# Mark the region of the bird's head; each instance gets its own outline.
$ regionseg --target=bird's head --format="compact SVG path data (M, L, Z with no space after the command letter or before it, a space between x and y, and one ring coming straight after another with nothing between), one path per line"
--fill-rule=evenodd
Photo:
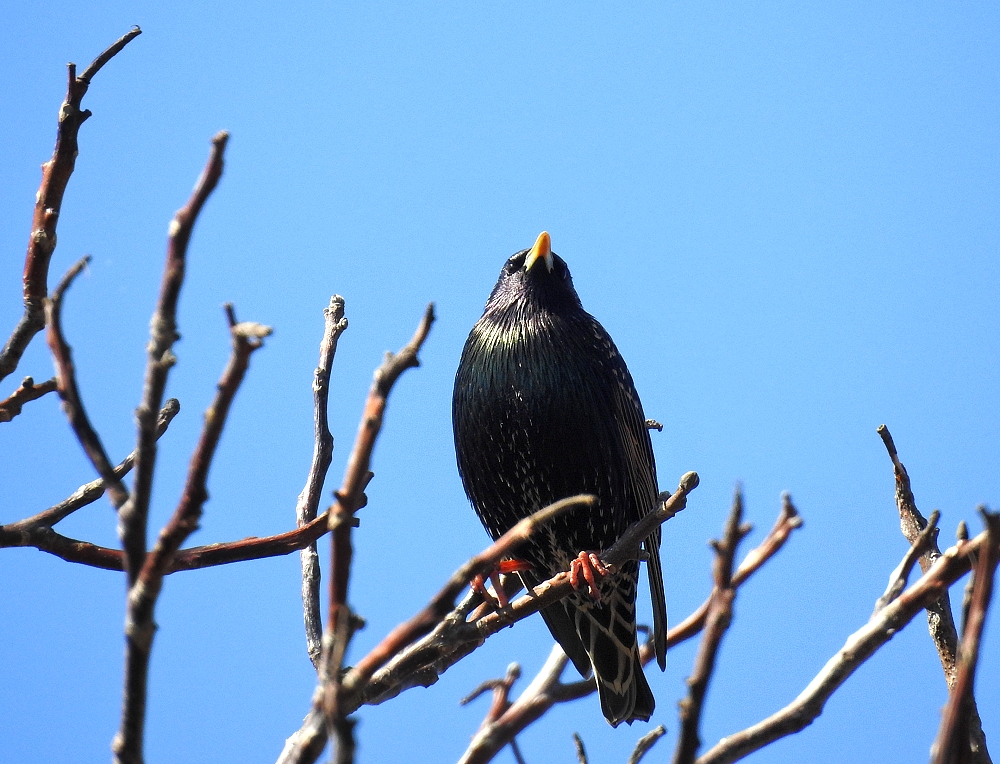
M571 275L565 261L551 250L551 240L548 232L542 232L537 238L533 247L514 254L505 264L487 303L485 314L504 312L512 308L532 312L539 309L553 312L582 310L581 303L574 287Z

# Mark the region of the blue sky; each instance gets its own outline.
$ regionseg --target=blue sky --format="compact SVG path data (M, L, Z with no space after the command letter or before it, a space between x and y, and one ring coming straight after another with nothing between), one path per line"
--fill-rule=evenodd
M328 297L343 294L350 323L335 361L331 425L338 443L327 489L338 485L374 366L409 338L426 302L435 301L439 317L416 370L408 372L393 394L359 531L351 602L370 624L356 640L354 657L422 605L453 569L487 542L456 475L450 429L451 384L462 346L505 259L545 229L570 267L583 303L609 330L629 364L648 414L666 425L653 439L662 489L693 469L703 478L686 511L666 526L663 554L670 619L680 620L703 599L710 585L708 538L719 535L735 482L742 481L759 542L789 490L806 523L790 544L740 595L708 699L702 738L710 744L790 702L869 613L905 549L894 510L892 468L874 428L889 425L924 513L941 508L943 544L980 503L1000 505L997 465L1000 210L998 38L1000 11L988 3L688 4L414 4L98 3L0 7L0 326L6 335L20 314L20 275L40 163L50 157L67 60L84 65L134 23L145 32L100 73L88 94L79 161L63 207L52 279L86 252L94 262L68 295L64 316L89 411L114 459L131 450L147 334L170 220L193 186L216 130L232 132L225 174L196 227L180 316L182 339L168 391L183 409L161 444L152 525L161 525L177 500L186 462L229 349L221 303L234 301L239 317L275 326L237 399L213 471L198 544L289 529L311 453L311 381ZM296 556L170 577L158 606L147 739L148 761L272 761L306 711L314 679L302 638ZM123 579L24 549L1 553L0 728L12 761L104 760L119 716ZM757 762L917 760L926 756L947 693L925 627L919 618L846 683L813 726L755 756ZM359 713L360 761L457 760L487 705L458 708L458 698L518 660L529 677L549 653L550 637L535 618L499 635L435 686ZM58 502L93 475L51 396L2 429L3 523ZM557 709L522 737L527 761L574 761L571 732L580 732L594 762L623 761L645 727L609 729L593 699ZM655 751L665 758L676 739L676 711L694 644L672 651L666 673L649 676L668 735ZM977 691L988 736L1000 726L1000 655L994 612L983 651ZM101 501L60 525L69 535L115 544L113 511ZM17 371L44 380L52 372L43 344L37 341Z

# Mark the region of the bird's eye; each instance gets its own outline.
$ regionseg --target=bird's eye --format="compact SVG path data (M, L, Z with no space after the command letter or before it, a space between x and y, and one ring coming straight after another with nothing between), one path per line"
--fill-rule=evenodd
M508 261L505 269L508 274L515 272L523 267L527 255L527 251L514 254Z

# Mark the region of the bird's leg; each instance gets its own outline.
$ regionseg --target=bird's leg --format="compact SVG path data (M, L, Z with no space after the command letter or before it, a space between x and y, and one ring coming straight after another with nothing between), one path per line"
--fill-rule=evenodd
M528 562L523 560L513 559L509 559L500 561L498 568L498 573L507 574L515 572L520 572L530 570L533 566Z
M509 605L509 601L500 580L500 575L532 569L531 564L522 560L513 559L501 561L495 569L488 574L496 595L495 599L486 588L483 576L477 574L470 582L471 589L481 595L497 609L506 609Z
M586 583L592 599L600 601L600 594L597 584L597 578L605 576L612 572L612 569L604 564L595 552L589 552L581 551L576 559L572 561L570 569L570 580L573 587L578 590Z

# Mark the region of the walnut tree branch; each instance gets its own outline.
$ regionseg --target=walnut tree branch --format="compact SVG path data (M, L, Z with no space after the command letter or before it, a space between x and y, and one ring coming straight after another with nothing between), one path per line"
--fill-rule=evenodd
M929 632L939 657L949 691L954 685L957 672L958 635L949 597L945 594L938 600L927 605L927 620ZM877 429L893 464L895 480L895 497L900 519L901 531L912 547L916 545L921 532L927 527L927 521L917 509L908 473L899 458L893 439L886 425L882 424ZM974 764L991 764L978 709L973 699L971 707L969 729ZM933 533L926 550L919 558L920 568L924 574L941 554L937 543L937 533Z
M178 504L151 551L145 557L143 565L135 582L129 589L126 613L126 656L121 726L111 746L119 764L140 764L143 760L143 744L149 659L156 627L153 619L155 607L164 579L181 544L197 527L204 502L208 499L207 482L208 472L233 400L248 368L251 354L262 346L263 338L271 332L270 328L251 323L236 323L231 305L226 305L232 343L232 351L213 400L204 417L204 423L198 443L192 455L185 484Z
M316 519L317 510L324 483L332 458L334 443L328 424L329 381L339 338L349 325L344 315L344 299L339 295L333 295L324 311L325 327L320 346L319 362L314 372L313 390L314 402L314 444L313 455L305 486L299 496L296 507L296 521L299 529ZM322 623L320 609L320 566L315 540L300 551L303 609L308 655L318 671L322 650Z
M514 602L504 613L492 613L471 624L465 619L474 597L467 597L463 603L443 616L434 611L445 601L452 601L478 571L486 571L524 539L522 533L530 534L549 511L565 511L568 500L563 500L522 521L492 546L462 566L422 612L394 630L345 677L342 687L348 688L341 710L346 716L362 704L379 704L414 686L430 686L451 666L483 644L485 639L507 626L566 596L573 590L568 572L561 573ZM682 477L677 492L668 498L659 509L634 525L602 558L605 563L618 565L641 554L641 545L657 522L664 522L685 507L687 496L698 484L698 475L690 471ZM314 693L312 707L301 728L289 737L278 760L279 764L314 762L326 744L327 731L322 712L323 692Z
M551 659L506 713L487 734L477 736L475 743L476 753L484 762L496 755L506 742L511 741L527 727L543 715L554 705L580 699L596 692L596 685L592 678L565 683L559 680L568 660L557 644ZM780 549L794 529L801 527L802 522L788 495L784 493L780 514L774 526L759 546L749 552L732 578L732 586L739 587ZM712 600L711 595L700 607L680 624L669 631L666 642L669 650L699 632L705 625ZM651 643L647 642L640 647L640 660L644 666L652 661L654 653Z
M344 479L329 514L329 525L331 532L331 552L328 618L323 640L323 653L320 670L320 682L323 687L322 708L329 732L338 736L337 759L346 763L353 757L352 723L347 719L349 712L344 710L340 671L341 665L357 622L347 603L348 592L353 554L351 532L356 523L355 512L367 503L364 491L372 475L370 468L372 453L383 422L389 395L394 384L407 369L419 366L418 352L426 339L435 318L432 303L426 309L415 333L408 344L395 354L389 353L376 371L365 405L358 433L346 467Z
M63 277L46 303L47 341L54 360L57 373L58 392L62 401L62 406L83 449L103 481L115 509L120 509L129 497L127 489L116 476L115 471L97 433L93 428L86 413L78 387L71 349L66 341L62 330L61 311L63 295L76 277L86 266L91 259L88 255L75 263Z
M710 597L702 638L691 675L688 679L689 695L679 703L681 727L680 735L673 759L674 764L691 764L701 743L699 732L701 714L709 682L714 671L715 662L722 639L732 620L732 610L737 588L733 582L733 566L738 545L751 530L751 526L742 524L743 508L742 489L737 487L734 497L732 509L727 519L722 541L711 541L715 554L713 562L713 587Z
M0 402L0 423L8 422L21 413L25 403L38 399L51 392L55 391L58 387L57 380L53 378L37 385L32 377L28 376L24 378L20 386L7 398Z
M1000 513L990 513L983 508L982 512L986 527L987 541L976 562L972 599L959 651L956 680L943 713L939 732L932 750L932 764L958 764L974 756L975 737L970 740L969 728L974 707L974 681L982 633L993 590L994 578L1000 554Z
M827 663L795 700L779 711L751 727L723 738L712 748L697 759L696 764L727 764L738 760L780 738L802 730L818 717L832 693L872 655L929 604L947 593L948 588L969 570L969 555L982 551L989 543L995 545L998 541L988 539L985 532L970 541L946 550L922 577L847 639L844 645Z
M176 359L171 349L178 337L176 319L177 305L184 276L187 248L196 219L222 174L224 153L229 134L223 131L213 137L210 157L187 202L175 215L169 227L167 253L157 306L151 321L151 334L147 349L147 361L142 398L136 413L137 431L136 463L132 494L119 513L118 530L125 554L125 564L130 586L134 584L144 564L146 553L147 521L156 456L156 414L160 408L169 371Z
M89 110L81 109L82 101L93 77L107 62L142 31L136 26L97 57L80 76L76 76L76 64L68 63L68 83L66 97L60 108L55 146L51 159L42 165L42 180L37 194L23 274L23 291L24 313L0 353L0 381L15 371L25 350L32 339L45 325L45 308L49 264L56 245L56 228L66 187L75 167L75 162L79 152L78 137L80 126L92 115Z
M360 699L364 704L378 704L414 686L430 686L452 665L476 649L488 638L502 629L563 598L573 591L569 572L563 572L537 586L529 593L517 599L505 611L489 613L473 622L467 622L463 605L450 613L426 636L403 648L378 669L362 692ZM650 533L656 522L664 522L685 507L687 496L698 484L698 474L690 472L682 476L677 492L658 509L631 526L618 542L600 556L606 565L620 565L630 559L637 559L641 553L641 543Z
M69 561L112 570L124 570L121 550L106 548L68 538L54 531L53 526L77 510L98 500L105 491L103 479L99 478L78 488L71 496L54 506L26 519L0 526L0 547L29 546L51 553ZM156 437L161 436L179 411L179 402L175 399L169 399L159 413ZM113 469L117 479L122 480L132 468L135 456L134 451Z

